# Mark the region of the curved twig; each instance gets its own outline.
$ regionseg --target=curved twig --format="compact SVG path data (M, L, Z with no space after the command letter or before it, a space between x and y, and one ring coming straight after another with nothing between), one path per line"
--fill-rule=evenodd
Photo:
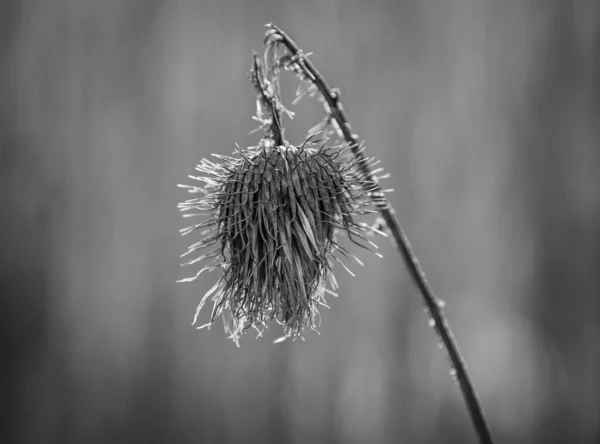
M352 132L348 119L339 99L339 92L330 88L323 77L295 43L280 29L272 24L268 24L264 43L269 47L283 45L290 54L283 62L313 84L321 94L329 118L333 120L340 136L349 146L365 176L373 183L373 197L379 211L394 239L398 249L405 262L411 277L421 294L432 325L437 333L447 352L451 368L451 373L458 384L480 442L486 444L492 444L491 432L482 407L469 376L465 364L451 330L442 310L443 304L437 299L430 286L406 235L399 224L394 211L382 192L377 178L372 172L367 161L363 162L365 155L359 144L358 136Z

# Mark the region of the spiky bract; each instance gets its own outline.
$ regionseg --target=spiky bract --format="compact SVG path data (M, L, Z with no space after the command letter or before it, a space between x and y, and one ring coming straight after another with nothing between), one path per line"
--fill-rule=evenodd
M332 258L347 269L334 252L361 262L336 241L336 231L344 231L354 243L368 249L364 242L374 245L361 234L371 229L354 221L354 215L370 212L372 186L361 174L355 160L345 155L345 149L310 146L276 146L271 139L263 139L258 147L235 151L235 157L219 156L220 164L203 159L196 169L206 176L190 178L203 182L203 186L182 185L191 193L203 194L178 205L185 217L206 215L209 219L181 230L184 235L201 229L202 239L191 245L183 256L194 256L183 265L190 265L206 260L211 261L195 275L182 281L193 281L204 271L222 268L223 274L213 288L207 292L199 304L194 323L205 301L212 295L214 306L208 327L219 315L223 316L226 332L237 343L241 333L251 326L261 332L271 318L283 325L285 337L300 336L304 327L316 328L318 324L318 305L325 305L324 292L334 293L338 286L331 272Z

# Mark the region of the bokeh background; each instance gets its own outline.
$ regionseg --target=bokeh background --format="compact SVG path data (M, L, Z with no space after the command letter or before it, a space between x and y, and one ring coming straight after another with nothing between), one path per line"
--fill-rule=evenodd
M323 314L320 335L308 331L305 340L272 345L281 332L272 327L265 338L244 335L239 349L227 339L219 323L210 332L190 326L196 305L217 277L211 274L195 284L175 284L189 270L181 271L179 256L191 240L177 235L184 225L176 204L187 197L178 187L201 157L256 144L254 92L247 79L252 49L261 50L265 22L274 21L305 50L330 83L339 88L353 128L392 174L390 199L438 295L447 302L447 313L498 443L596 443L600 438L600 6L595 0L388 0L360 1L4 0L0 5L0 375L3 406L0 441L8 443L463 443L476 441L463 402L416 293L394 248L380 240L384 259L368 258L355 279L339 272L340 295ZM287 130L288 140L298 143L323 114L318 104L305 100Z

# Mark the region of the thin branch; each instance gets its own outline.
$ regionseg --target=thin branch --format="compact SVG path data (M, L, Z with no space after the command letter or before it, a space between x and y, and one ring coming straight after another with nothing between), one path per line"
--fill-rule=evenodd
M268 80L263 71L263 65L256 52L253 52L253 63L251 73L251 80L257 91L260 109L259 118L264 126L267 126L267 133L274 141L277 147L284 144L283 130L279 110L278 98L270 81ZM261 116L265 110L268 116Z
M452 374L459 386L479 440L482 444L492 444L491 432L484 413L449 325L442 311L443 304L437 299L430 286L406 235L400 226L393 209L382 192L377 179L371 171L368 162L357 162L362 172L374 185L373 197L379 211L394 239L398 249L406 264L410 275L422 296L426 309L430 316L430 323L435 329L448 354ZM298 46L281 30L273 24L268 24L264 43L269 47L283 44L291 56L284 61L290 69L297 70L316 87L322 96L329 117L335 121L339 135L350 147L355 157L359 160L365 159L364 151L360 149L358 136L352 132L348 119L339 99L339 92L330 88L323 77L306 57Z

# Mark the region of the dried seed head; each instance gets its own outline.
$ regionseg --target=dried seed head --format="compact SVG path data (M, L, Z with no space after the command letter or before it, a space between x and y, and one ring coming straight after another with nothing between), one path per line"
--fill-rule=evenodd
M370 212L372 185L361 175L354 160L346 159L345 149L310 146L276 146L271 139L263 139L259 146L235 151L235 157L217 156L222 162L218 164L205 159L195 168L206 176L192 178L204 184L200 186L181 185L191 193L202 194L179 205L184 217L208 216L207 220L181 230L183 235L200 230L202 239L191 245L183 256L191 257L183 266L209 261L196 275L181 281L194 281L202 272L222 268L223 274L213 288L207 292L199 304L194 323L201 308L210 296L214 302L210 323L199 327L210 326L219 315L223 317L226 332L238 344L239 335L251 326L261 333L269 320L274 319L284 327L284 338L301 336L304 327L316 328L319 320L318 305L325 305L324 292L335 294L337 284L331 272L332 259L349 271L335 253L361 261L336 242L336 232L343 231L356 244L369 250L368 244L375 245L362 235L370 230L366 225L355 222L354 215Z

